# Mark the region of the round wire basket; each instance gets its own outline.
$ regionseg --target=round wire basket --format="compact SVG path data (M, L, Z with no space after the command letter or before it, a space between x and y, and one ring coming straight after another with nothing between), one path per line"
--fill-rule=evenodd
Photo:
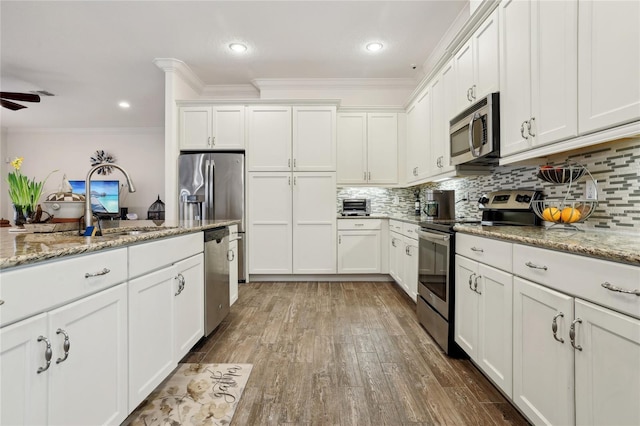
M547 182L557 184L570 184L580 179L587 172L586 168L580 165L569 165L571 166L558 167L546 166L542 166L537 173L538 178Z

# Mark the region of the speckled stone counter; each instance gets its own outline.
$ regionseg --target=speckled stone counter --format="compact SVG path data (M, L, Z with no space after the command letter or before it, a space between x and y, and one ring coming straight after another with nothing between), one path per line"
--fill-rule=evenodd
M170 223L166 222L157 227L152 221L142 220L140 221L121 221L118 228L103 229L103 236L86 237L78 235L74 232L52 233L17 233L9 232L9 228L0 228L0 269L36 263L41 261L129 245L145 241L195 232L240 223L236 220L230 221L180 222ZM145 232L135 235L124 234L120 232L128 230L140 230Z
M424 216L418 216L411 214L373 214L369 216L344 216L338 215L338 219L391 219L405 222L414 224L418 224L422 221L426 221L428 217Z
M560 229L549 229L537 227L499 226L486 226L461 224L454 227L456 231L544 248L593 257L640 266L640 233L630 233L626 234L596 231L571 231Z

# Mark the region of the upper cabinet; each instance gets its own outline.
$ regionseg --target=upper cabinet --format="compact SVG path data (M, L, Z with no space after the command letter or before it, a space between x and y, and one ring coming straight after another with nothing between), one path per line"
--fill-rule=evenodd
M245 127L244 113L245 107L241 105L230 105L228 106L184 106L179 108L179 146L181 150L217 150L244 149Z
M580 133L590 132L640 119L640 1L589 1L579 0L578 5L579 14L578 37L578 82L579 104L578 112Z
M576 1L549 2L545 1L511 1L504 1L499 5L500 17L500 75L501 155L505 156L537 146L577 136L577 45L578 5Z
M254 106L248 108L248 151L247 158L249 171L336 171L336 141L335 106L307 107L265 106Z
M406 162L406 177L407 183L413 183L426 178L429 176L429 157L431 146L431 88L429 86L421 92L416 100L407 110L407 139Z
M454 56L456 75L456 89L455 93L456 113L461 111L474 102L491 93L499 90L499 47L498 24L498 11L496 10L486 19L467 42L458 51Z
M454 95L456 89L455 80L455 70L453 61L449 61L442 69L440 73L435 77L431 85L432 97L431 120L431 153L428 168L431 175L435 175L451 171L455 168L450 165L450 148L449 133L450 121L455 114Z
M339 113L337 118L338 126L338 184L396 184L398 180L398 113Z

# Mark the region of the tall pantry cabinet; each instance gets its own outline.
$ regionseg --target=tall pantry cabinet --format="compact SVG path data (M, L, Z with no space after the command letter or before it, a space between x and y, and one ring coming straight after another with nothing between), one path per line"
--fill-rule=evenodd
M255 106L247 108L248 124L248 168L247 197L249 252L249 274L332 274L336 272L336 110L335 106Z

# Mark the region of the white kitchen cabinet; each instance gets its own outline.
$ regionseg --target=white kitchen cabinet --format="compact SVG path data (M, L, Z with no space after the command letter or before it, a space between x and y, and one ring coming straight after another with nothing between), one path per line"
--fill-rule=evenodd
M578 102L578 53L577 48L578 0L557 2L509 0L500 3L500 74L501 152L503 156L577 136L578 132L577 106Z
M582 322L576 323L576 342L583 349L575 352L575 375L576 425L602 425L606 424L625 425L640 425L640 348L640 320L632 318L576 298L575 303L575 317Z
M455 293L456 301L455 324L455 340L460 346L478 365L482 370L506 395L511 396L512 388L512 274L469 259L456 254L456 274Z
M335 237L336 221L335 198L335 173L309 172L299 173L249 173L248 192L248 216L250 243L249 248L249 271L253 274L330 273L335 273Z
M175 287L174 295L174 358L178 361L183 358L204 334L204 254L199 254L178 262L174 266L177 279L173 281Z
M229 228L230 239L229 240L229 250L227 256L229 262L229 283L230 305L231 307L238 299L238 225L231 225Z
M414 302L416 301L418 290L418 272L419 252L418 241L412 238L404 237L403 263L403 286L405 291Z
M574 361L574 354L568 338L569 327L573 318L573 298L569 296L516 277L514 281L513 356L513 401L534 424L561 424L566 425L575 424L574 409L574 383L573 379ZM552 329L554 319L558 328L555 339Z
M381 272L381 220L377 219L342 219L338 221L338 250L337 257L338 259L337 272L346 274L353 273L360 273L364 274Z
M406 178L408 183L412 183L427 178L430 172L429 163L431 144L431 94L430 87L426 87L418 96L415 102L407 108L407 139L406 162Z
M457 88L455 96L456 108L455 114L459 113L473 103L489 94L499 90L499 48L498 25L498 11L496 10L484 21L467 42L454 55L454 59L456 74L456 84Z
M390 275L412 300L416 301L418 289L418 278L419 250L416 230L419 226L390 219L389 268Z
M391 276L400 286L404 288L403 280L404 274L404 269L403 254L404 246L402 236L401 234L394 232L390 232L389 245L389 272Z
M429 174L433 176L451 171L455 168L450 165L450 136L449 132L450 122L455 113L454 101L455 85L455 71L453 61L451 61L445 65L437 76L431 82L432 101L431 116L431 142L429 170Z
M260 171L282 172L287 171L336 171L336 122L335 118L336 110L334 106L302 107L272 106L254 106L248 108L248 142L247 167L249 172Z
M579 0L578 5L579 14L578 29L578 101L579 133L584 134L640 119L640 27L639 23L640 11L640 3L636 1L591 1Z
M183 106L179 108L179 146L181 150L214 150L245 149L245 126L244 113L245 107L241 105L226 105L222 106Z
M341 113L337 115L338 127L338 184L394 184L398 182L398 120L397 113Z

